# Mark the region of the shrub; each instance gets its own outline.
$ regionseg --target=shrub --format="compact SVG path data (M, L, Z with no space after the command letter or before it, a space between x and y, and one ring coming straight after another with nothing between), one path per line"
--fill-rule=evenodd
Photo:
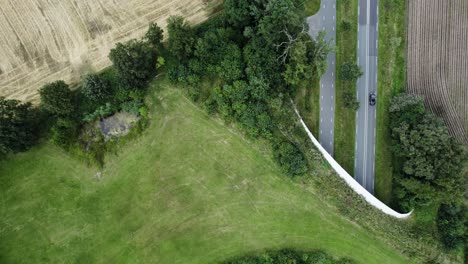
M155 67L157 55L146 43L136 40L132 40L124 44L117 43L116 47L110 51L109 57L117 71L120 79L126 89L140 89L144 87L146 83L155 73Z
M359 109L360 105L359 101L357 101L355 94L351 92L347 91L343 93L343 98L344 106L347 108L355 111Z
M125 112L131 113L137 115L139 114L139 109L144 106L144 104L142 100L129 100L131 101L127 101L121 104L121 110Z
M351 264L356 263L352 260L348 259L336 259L322 251L311 251L307 252L299 251L291 249L284 249L276 251L268 251L264 252L254 255L241 257L232 259L222 263L229 264L248 264L261 263L268 264L272 263L285 264L328 264Z
M439 235L442 242L444 246L448 249L454 249L462 245L464 241L464 228L465 223L463 206L453 204L443 204L439 207L437 219L437 226Z
M112 88L110 82L106 79L98 75L91 74L86 76L83 82L82 92L88 99L96 102L108 99L112 94Z
M69 115L74 112L76 108L74 102L74 96L68 85L62 80L44 85L39 91L41 100L41 106L45 109L52 114L60 116L65 116Z
M61 147L65 148L73 144L78 134L78 126L74 120L65 118L59 118L51 129L51 139L53 143Z
M291 143L285 140L276 139L273 145L273 151L274 157L276 161L279 165L284 173L291 177L303 175L308 171L308 167L307 162L303 154L298 147Z
M168 43L169 51L180 60L183 60L191 56L193 52L194 42L195 44L194 32L189 25L185 22L183 17L179 16L173 16L168 19L168 31L169 39Z
M0 96L0 157L10 152L14 153L27 150L35 143L38 137L38 120L39 114L37 110L33 107L31 103L22 103L17 100L10 100Z
M343 20L341 23L341 29L345 32L347 32L351 30L352 26L350 22Z
M363 72L362 72L360 67L356 64L354 63L348 62L341 65L339 71L339 79L343 81L355 81L360 77L362 76Z
M159 48L163 39L163 30L157 25L158 24L153 22L151 23L150 24L148 30L145 35L145 39L149 44L155 48Z
M89 123L90 122L104 118L112 114L117 111L117 108L113 105L110 103L106 103L106 104L97 108L94 112L87 115L82 120Z

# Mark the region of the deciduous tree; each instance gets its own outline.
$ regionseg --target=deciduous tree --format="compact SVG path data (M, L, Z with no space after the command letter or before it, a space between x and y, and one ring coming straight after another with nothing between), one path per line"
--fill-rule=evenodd
M71 114L75 111L76 107L74 100L74 96L68 85L64 81L60 80L55 82L44 85L39 91L40 96L41 100L41 106L45 109L52 114L60 116L66 116Z
M150 48L147 44L141 41L132 40L124 44L117 43L116 47L111 50L109 57L117 71L122 83L129 89L140 89L144 87L146 83L155 73L155 68L157 55L154 50Z

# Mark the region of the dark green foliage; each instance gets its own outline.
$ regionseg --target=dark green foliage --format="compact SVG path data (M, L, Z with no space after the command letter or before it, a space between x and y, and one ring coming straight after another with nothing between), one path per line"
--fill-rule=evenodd
M308 169L307 162L303 154L298 147L291 143L285 140L281 139L276 139L273 143L273 149L274 157L276 161L279 165L284 173L292 177L296 176L300 176L306 173Z
M464 217L465 215L463 206L452 203L450 204L443 204L439 207L437 219L437 224L438 232L442 242L447 249L453 249L457 248L463 244L465 240L465 236L464 232L466 219Z
M343 98L344 106L347 108L355 111L359 109L360 105L359 101L357 101L356 96L354 93L347 91L343 93Z
M85 116L83 119L84 122L89 123L93 121L99 120L111 115L112 114L118 110L117 107L116 107L110 103L106 103L105 105L102 105L98 107L95 111Z
M280 63L278 62L277 55L273 47L265 45L261 38L254 38L244 47L243 51L243 55L246 66L245 71L249 79L256 78L267 80L271 87L275 87L277 91L284 91L286 87L285 87L283 79L281 73Z
M140 99L135 99L133 100L127 101L121 104L121 110L124 112L133 113L131 114L139 115L140 112L139 111L144 105L143 101Z
M156 69L156 60L157 56L154 50L150 48L147 44L141 41L132 40L124 44L117 43L116 47L110 51L109 57L117 71L122 84L128 89L139 89L143 88L151 77L155 75Z
M363 73L358 65L354 63L348 62L341 65L339 71L339 79L343 81L355 81L360 77L361 77Z
M39 91L41 100L41 106L50 113L54 115L61 116L66 116L72 114L76 108L74 100L74 95L65 82L60 80L55 82L44 85Z
M447 129L443 123L431 113L425 111L422 99L418 97L404 94L392 98L390 109L390 121L393 144L392 152L394 156L396 165L395 192L401 206L406 209L424 205L456 202L462 198L464 180L461 172L465 155L463 150L448 133Z
M228 82L230 82L241 78L243 74L243 67L242 54L241 50L237 44L230 40L234 35L232 29L228 28L220 28L216 29L212 29L206 32L197 40L194 54L196 58L189 61L191 74L202 75L205 68L208 73L216 74Z
M258 91L261 93L262 85L261 81L256 80L256 83L249 84L244 81L236 81L231 85L225 85L221 88L216 88L214 91L213 97L220 115L226 120L234 119L240 123L250 136L255 137L260 135L269 137L271 130L273 127L273 121L268 113L268 109L265 103L260 100Z
M260 254L248 256L241 257L226 261L225 264L351 264L356 263L352 260L348 259L341 259L337 260L322 251L312 251L308 252L298 251L290 249L285 249L277 251L268 251Z
M110 82L106 79L99 75L94 74L90 74L85 77L82 88L81 92L85 95L87 99L96 102L108 100L112 93L112 88Z
M347 32L351 30L352 26L350 22L344 20L341 22L341 26L342 30L343 31Z
M153 22L151 23L150 24L148 30L145 35L144 39L153 47L158 49L159 48L161 47L161 43L163 39L163 30L157 25L158 24Z
M51 129L51 139L53 143L61 147L65 148L71 145L76 141L79 130L77 129L79 128L77 124L74 120L65 118L58 118L56 122Z
M237 28L242 29L249 26L254 26L259 19L264 15L265 11L266 5L269 2L265 0L252 1L246 0L224 0L224 13L225 11L227 21L233 26Z
M284 61L287 61L283 75L284 79L287 84L294 85L298 85L301 81L310 82L316 72L314 66L315 66L314 61L314 42L311 41L309 36L302 32L298 37L299 40L292 43L290 45L287 58L286 56Z
M37 136L38 118L38 110L32 107L31 103L22 103L17 100L10 100L0 96L0 157L10 153L14 153L27 150L36 142L38 135Z
M195 42L194 33L193 29L185 22L183 17L179 16L173 16L168 19L168 33L169 37L168 46L170 52L180 60L184 60L188 58L192 55Z

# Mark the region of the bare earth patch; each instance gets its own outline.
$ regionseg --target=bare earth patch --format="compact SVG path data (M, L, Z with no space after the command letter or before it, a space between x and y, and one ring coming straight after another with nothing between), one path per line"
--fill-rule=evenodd
M172 15L182 15L194 24L202 22L212 14L221 4L221 0L129 0L125 1L105 0L53 0L0 0L0 95L21 100L36 101L38 97L37 90L45 83L60 79L73 83L78 82L81 76L91 71L98 71L110 65L107 55L116 42L121 42L144 35L150 21L157 22L161 27L166 28L166 19Z
M408 4L408 57L407 76L408 92L424 96L426 104L430 110L442 118L449 128L450 133L460 141L468 144L468 33L468 0L452 0L448 1L432 0L410 0Z

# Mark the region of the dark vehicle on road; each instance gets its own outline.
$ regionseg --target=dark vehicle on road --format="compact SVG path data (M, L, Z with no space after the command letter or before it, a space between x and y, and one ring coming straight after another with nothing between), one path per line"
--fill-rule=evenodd
M372 106L376 104L376 94L375 92L371 92L369 95L369 104Z

